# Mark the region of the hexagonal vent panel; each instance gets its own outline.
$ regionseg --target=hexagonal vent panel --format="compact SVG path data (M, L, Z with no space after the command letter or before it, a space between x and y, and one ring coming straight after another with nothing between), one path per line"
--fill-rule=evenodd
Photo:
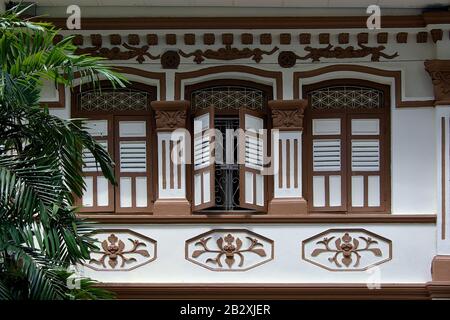
M215 271L245 271L267 262L273 259L274 249L274 244L272 240L253 232L245 229L215 229L199 235L186 241L186 259L205 268Z
M127 229L99 229L92 233L99 242L100 251L91 254L91 259L84 264L85 266L98 271L126 271L138 268L156 259L156 250L157 242L153 239L131 230Z
M330 229L307 239L302 242L302 259L325 269L332 271L362 271L383 263L392 259L392 241L364 229Z

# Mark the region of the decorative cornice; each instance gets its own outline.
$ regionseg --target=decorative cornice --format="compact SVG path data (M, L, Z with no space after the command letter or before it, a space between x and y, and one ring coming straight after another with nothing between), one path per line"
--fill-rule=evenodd
M435 105L450 105L450 60L426 60L424 63L426 71L428 72L431 78L434 88L435 100Z
M172 131L178 128L185 128L186 124L187 110L189 106L189 102L184 100L179 100L175 101L152 101L151 104L152 108L155 112L155 121L156 127L158 131Z
M289 17L144 17L122 18L82 18L81 23L83 30L150 30L165 29L169 30L180 29L224 29L228 30L233 29L321 29L366 28L367 16L330 16L314 17L310 16L296 17L293 16ZM448 22L448 12L435 12L422 15L396 16L384 16L381 20L381 28L420 28L432 23L436 24ZM39 17L34 20L52 22L58 28L67 29L66 18L45 18Z
M286 130L303 130L303 117L304 110L307 105L307 100L296 99L294 100L270 100L268 103L269 108L271 109L273 128L277 129Z
M208 49L204 51L199 49L194 51L190 53L185 53L181 50L179 50L179 54L183 57L188 58L194 56L194 61L198 64L202 63L205 59L220 60L234 60L238 59L251 58L257 63L258 63L263 59L262 55L271 55L277 51L279 47L275 47L269 51L262 50L258 48L251 49L247 48L240 49L236 48L232 48L230 44L226 44L224 48L220 48L216 50Z
M371 61L377 62L382 57L388 59L392 59L398 56L397 52L391 55L382 52L386 46L370 47L360 44L357 45L361 48L356 50L353 46L344 47L334 46L330 44L326 47L322 48L315 48L308 46L303 49L309 53L304 56L300 56L291 51L286 51L280 52L278 59L279 64L281 67L288 68L292 67L296 64L296 60L307 60L311 59L313 63L320 61L320 58L334 58L338 59L359 58L371 56Z

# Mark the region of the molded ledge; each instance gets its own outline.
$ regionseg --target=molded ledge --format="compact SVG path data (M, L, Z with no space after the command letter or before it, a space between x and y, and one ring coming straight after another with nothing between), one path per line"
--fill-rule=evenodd
M191 206L189 202L185 199L159 199L154 202L153 216L185 216L191 214Z
M292 215L307 214L307 203L305 199L301 198L274 198L269 202L268 213L270 215Z
M442 255L440 256L436 256L433 258L431 270L432 276L432 281L427 283L427 288L430 294L430 297L434 299L443 299L441 298L450 299L450 255Z

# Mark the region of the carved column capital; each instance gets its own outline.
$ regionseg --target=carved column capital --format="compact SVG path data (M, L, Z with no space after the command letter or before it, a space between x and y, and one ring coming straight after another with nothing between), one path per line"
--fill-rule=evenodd
M152 101L151 104L152 108L155 112L155 117L156 127L157 131L171 131L175 130L179 128L186 128L187 111L189 107L189 102L185 100L179 100L175 101Z
M297 99L293 100L272 100L268 102L269 107L271 111L272 120L274 129L287 130L303 130L303 117L304 110L307 105L307 100L301 99Z
M435 100L435 105L450 105L450 60L427 60L424 62L426 71L430 74L434 88Z

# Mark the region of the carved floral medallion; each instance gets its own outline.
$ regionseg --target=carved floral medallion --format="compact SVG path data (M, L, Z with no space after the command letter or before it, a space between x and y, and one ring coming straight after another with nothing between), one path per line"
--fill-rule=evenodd
M190 239L186 241L186 259L203 267L215 271L245 271L267 262L273 259L273 240L269 239L251 231L243 229L214 229Z
M392 259L392 244L390 240L369 231L362 229L330 229L326 231L307 239L302 242L302 259L328 270L335 271L361 271L388 261Z
M98 271L126 271L135 269L156 259L156 241L148 237L133 231L125 229L117 229L115 230L98 230L94 232L94 236L99 242L100 251L96 251L91 254L91 259L85 263L85 266Z

